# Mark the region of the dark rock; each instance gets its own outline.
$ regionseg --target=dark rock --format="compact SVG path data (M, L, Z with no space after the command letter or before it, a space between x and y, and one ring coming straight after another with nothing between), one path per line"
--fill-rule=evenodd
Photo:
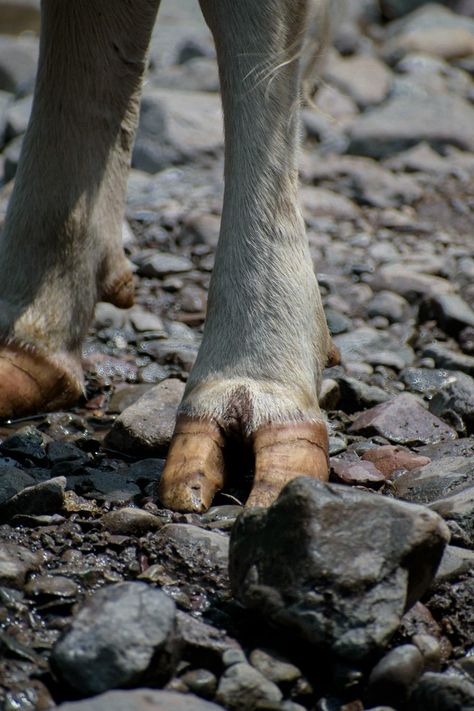
M229 569L232 589L239 600L260 613L270 624L286 629L329 653L358 663L381 651L397 627L406 605L410 605L427 589L441 557L449 532L440 518L433 518L427 509L342 486L325 484L308 478L299 478L289 483L269 510L247 510L238 519L232 532Z
M33 426L27 426L4 439L0 445L0 451L20 461L29 461L39 464L43 464L46 460L46 452L44 446L44 438L41 432Z
M410 391L419 393L430 398L451 380L456 378L456 372L441 369L419 368L411 367L403 370L400 374L400 379Z
M53 650L52 659L53 666L62 679L82 694L97 694L114 687L127 686L141 682L162 683L168 679L173 669L176 653L175 622L175 607L173 601L161 591L140 582L128 582L102 588L89 597L73 620L70 630L58 641Z
M0 466L0 511L2 505L24 489L35 484L35 479L24 471L13 466Z
M331 335L337 335L346 332L350 329L352 325L352 320L335 310L334 309L326 308L325 311L326 318Z
M474 356L466 355L452 351L440 343L434 342L423 349L423 356L433 358L437 367L461 371L474 377Z
M459 457L443 457L399 476L395 482L395 492L400 498L421 504L427 504L466 489L474 485L474 458Z
M431 296L423 301L420 307L420 321L434 319L445 332L454 335L458 335L461 330L467 327L474 327L474 312L468 304L457 294L439 294Z
M408 445L434 443L445 440L456 439L456 432L450 427L426 410L415 396L404 393L359 415L349 429L349 431L368 435L378 434L393 442Z
M239 644L222 630L216 628L178 609L177 614L177 633L182 649L182 656L193 665L203 665L208 666L212 669L220 669L225 664L224 657L227 653L238 653L238 661L246 661Z
M474 136L472 130L474 119L474 108L466 101L457 95L442 95L420 96L415 102L411 96L395 96L379 107L363 114L352 123L349 133L350 141L348 152L376 158L383 158L406 149L422 141L426 142L437 150L442 150L448 146L455 146L466 151L474 151Z
M177 409L184 391L184 384L176 379L168 379L151 389L118 417L106 439L107 445L112 448L141 455L151 455L158 456L166 453L174 428Z
M430 504L430 508L438 513L445 519L456 522L469 538L471 546L474 548L474 486L470 486L448 497L443 498Z
M344 412L350 414L375 405L388 401L391 395L381 388L369 385L358 379L342 375L337 377L336 380L339 386L340 395L339 406Z
M57 707L58 711L132 711L180 711L223 711L222 707L208 701L200 699L192 694L182 694L165 691L160 691L149 689L136 689L125 691L111 691L92 698L74 702L65 702Z
M454 412L456 416L460 417L462 421L461 429L470 433L474 431L474 378L462 372L449 371L449 374L442 386L434 394L430 403L430 411L437 416L448 418L450 413Z
M0 522L5 522L10 520L17 515L40 515L60 512L63 507L65 493L66 481L66 477L57 477L46 481L27 487L0 505Z
M132 501L141 494L141 490L134 480L127 479L126 472L113 470L107 471L97 470L90 468L85 468L80 475L74 474L68 478L68 489L74 489L77 494L102 501L106 501L112 503L127 503Z
M161 529L168 521L165 519L143 510L135 508L124 507L104 514L100 521L103 528L114 534L141 536L148 532Z
M376 665L372 670L369 677L367 695L370 703L392 703L398 707L407 701L423 670L423 656L416 646L408 644L397 647L386 654Z
M239 663L228 667L220 679L215 700L231 711L256 711L269 703L278 703L282 698L282 694L278 687L264 676L257 669L246 663Z
M474 707L474 684L465 679L450 675L428 672L422 676L412 695L410 706L410 711L427 711L427 709L434 711L473 711Z
M37 552L33 552L22 546L14 543L2 542L0 549L0 585L17 589L21 589L24 585L26 576L30 572L37 571L40 567L43 561L41 553Z

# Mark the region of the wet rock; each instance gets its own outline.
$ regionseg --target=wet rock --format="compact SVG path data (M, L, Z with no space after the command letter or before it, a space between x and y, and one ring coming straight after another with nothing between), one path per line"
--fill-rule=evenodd
M404 393L359 415L349 429L353 432L369 435L378 434L395 443L410 445L433 443L445 440L456 439L456 432L442 421L427 411L416 397L408 393Z
M0 445L0 452L8 455L21 462L33 462L42 465L46 460L46 454L44 446L45 440L41 432L36 428L32 426L28 426L19 430L13 434L5 438Z
M440 582L459 578L461 575L474 569L474 551L456 546L448 545L445 549L439 568L436 575L435 582Z
M24 471L13 466L0 466L0 512L2 505L24 489L35 484L35 479Z
M78 586L72 579L59 575L40 575L30 580L25 587L26 594L33 598L50 599L68 599L75 598L79 590Z
M396 470L411 470L426 465L430 463L430 459L414 453L402 447L391 445L382 445L382 446L369 449L362 454L362 459L371 462L387 477L391 476Z
M118 417L106 439L107 445L111 448L140 455L145 455L149 454L158 455L166 453L174 428L177 409L184 391L184 383L176 379L168 379L151 389Z
M426 709L432 709L438 711L472 711L474 708L474 684L465 679L460 678L446 674L441 674L429 672L422 676L411 697L410 711L426 711Z
M111 691L92 698L74 702L66 702L58 706L58 711L112 711L128 711L132 710L139 711L223 711L222 707L208 701L202 700L192 694L182 694L165 691L160 691L149 689L136 689L124 691Z
M25 582L26 577L29 573L39 569L43 561L42 555L38 552L33 552L22 546L14 543L2 542L0 549L0 585L17 589L21 589Z
M259 708L265 708L265 704L279 702L282 698L282 694L278 687L264 676L256 669L247 663L238 663L226 669L219 682L215 700L231 711L255 711Z
M430 504L430 508L440 514L444 519L456 522L469 538L471 546L474 548L474 485L456 493L448 497L443 498Z
M457 95L442 95L420 96L415 102L411 96L397 96L357 118L352 124L349 131L350 141L348 152L378 158L382 158L407 149L423 140L434 148L441 151L448 146L455 146L467 151L474 151L474 136L472 130L474 119L474 109L466 101Z
M170 89L150 89L142 96L140 120L133 155L133 167L153 174L174 163L183 163L210 154L217 154L223 147L222 111L219 97L215 94L192 91L182 91Z
M400 379L410 391L420 393L430 398L448 383L456 378L456 373L451 371L427 368L416 368L412 367L404 370L400 373Z
M27 487L0 505L0 522L5 522L10 520L17 515L40 515L60 512L63 507L65 493L66 481L66 477L55 477L55 478Z
M330 459L331 469L331 473L334 477L335 481L348 484L356 484L369 486L375 486L380 485L385 481L386 477L372 462L368 461L358 460L354 461L334 458Z
M52 662L57 674L73 688L83 694L97 694L111 688L144 682L163 683L171 674L176 653L175 624L175 607L173 601L161 591L140 582L128 582L102 588L89 597L73 620L71 628L58 642L53 649Z
M382 102L388 93L391 81L391 73L385 64L375 57L364 55L360 55L338 60L334 54L330 60L325 72L325 78L352 98L361 109Z
M417 52L430 54L450 60L456 59L474 53L474 21L469 18L464 18L437 4L429 3L406 17L392 24L388 29L390 37L383 50L384 56L393 61L410 52Z
M465 355L451 350L439 343L434 342L423 349L423 356L433 358L437 367L441 368L445 368L449 370L456 370L464 372L474 377L474 356Z
M103 528L114 534L141 536L147 532L161 529L167 522L167 520L141 509L124 507L107 513L103 515L100 522Z
M426 590L438 565L448 534L445 524L425 509L354 489L300 477L287 485L274 505L267 510L248 510L239 517L232 532L229 571L233 591L240 601L259 612L270 624L286 629L332 654L354 662L361 662L382 649L398 625L406 604L410 605Z
M0 38L0 90L8 91L18 96L31 92L33 88L38 56L38 41L36 38L24 36L18 37L9 37L2 35Z
M383 657L370 672L367 694L369 703L391 703L398 707L407 701L423 670L423 656L417 647L413 645L402 645L392 650Z
M227 636L225 632L183 611L177 610L177 635L180 641L183 657L192 664L206 665L214 669L220 669L222 665L227 666L224 661L225 655L236 654L238 661L245 661L245 657L237 641Z
M460 457L443 457L398 477L395 483L395 489L397 496L416 503L427 504L445 496L450 495L474 485L474 459L468 459Z

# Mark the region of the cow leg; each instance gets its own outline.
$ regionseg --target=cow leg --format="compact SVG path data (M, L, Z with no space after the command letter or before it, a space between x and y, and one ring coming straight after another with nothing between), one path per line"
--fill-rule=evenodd
M288 481L300 474L327 479L327 432L317 403L322 371L332 348L307 245L303 221L297 202L297 163L300 87L300 59L308 8L306 0L201 0L202 10L215 38L219 63L226 135L225 192L221 231L209 296L208 314L201 348L188 382L159 490L160 501L176 510L206 510L225 478L225 445L236 435L253 450L255 478L248 505L269 505Z
M95 301L102 299L126 308L133 303L133 279L122 249L121 227L131 150L137 121L141 84L146 61L146 54L159 0L73 0L43 0L39 67L33 107L0 246L0 418L71 405L83 390L79 347L92 318Z

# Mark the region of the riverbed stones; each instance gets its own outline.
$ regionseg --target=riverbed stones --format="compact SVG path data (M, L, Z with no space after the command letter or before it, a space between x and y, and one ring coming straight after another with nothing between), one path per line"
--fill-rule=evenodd
M350 428L351 433L377 434L382 436L394 443L410 445L434 443L457 438L455 430L425 409L417 397L408 393L404 393L397 396L358 415Z
M408 644L397 647L386 654L375 666L370 673L367 694L370 703L391 703L398 707L407 701L423 670L423 657L416 645Z
M65 682L81 694L97 694L115 687L128 686L142 682L163 683L173 670L177 649L175 633L175 606L172 600L161 591L141 582L128 582L104 587L89 597L75 617L71 627L54 647L52 661L56 671Z
M58 513L62 511L65 495L66 477L55 477L55 478L26 487L4 502L0 506L0 523L6 522L18 515L38 515Z
M109 691L89 699L71 702L66 702L58 706L58 711L128 711L169 711L223 711L222 707L208 701L199 698L193 694L183 694L166 691L147 689L135 689L124 691Z
M121 413L107 437L108 445L113 448L135 454L159 456L166 453L174 428L178 406L184 392L184 383L175 378L171 378L163 381L148 391L132 405Z
M307 478L299 478L287 485L274 505L267 510L250 510L243 513L236 522L231 537L229 572L233 592L243 604L258 611L272 625L287 631L337 657L359 663L381 651L397 627L406 605L412 604L427 588L434 574L449 536L446 525L427 509L337 485L323 483Z
M268 708L269 703L277 704L282 698L282 694L278 686L268 679L255 668L247 663L237 663L226 669L219 682L215 700L231 711L256 711L260 708Z

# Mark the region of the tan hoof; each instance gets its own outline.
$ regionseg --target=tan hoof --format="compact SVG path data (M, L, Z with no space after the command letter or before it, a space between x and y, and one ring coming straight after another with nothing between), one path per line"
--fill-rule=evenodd
M224 461L223 450L225 442L222 432L215 421L190 417L185 415L179 415L177 421L164 470L158 487L158 497L164 506L176 511L202 513L209 508L215 495L224 485Z
M78 372L78 367L71 364L71 372L39 352L32 349L23 349L13 345L0 346L0 418L7 419L68 407L75 403L82 393L83 389L81 377Z
M326 481L329 475L328 454L328 434L324 423L271 424L258 428L253 437L253 447L255 459L255 474L254 483L246 505L250 507L266 507L271 505L287 483L299 476L306 476Z
M135 292L133 275L128 267L121 275L105 285L102 290L101 295L101 300L112 304L119 308L127 309L133 306L134 302Z
M341 358L339 350L331 338L328 352L327 357L326 367L331 367L339 365L341 362Z

